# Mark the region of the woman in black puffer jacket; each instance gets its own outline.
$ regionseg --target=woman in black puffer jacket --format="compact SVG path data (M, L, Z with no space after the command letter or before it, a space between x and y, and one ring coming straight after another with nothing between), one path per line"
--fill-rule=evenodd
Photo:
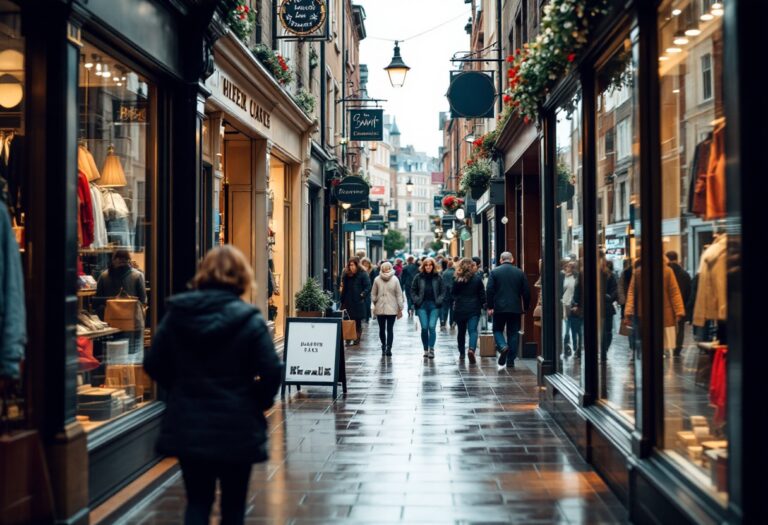
M282 377L282 365L275 351L266 323L257 309L240 298L248 294L253 282L253 271L242 253L235 247L228 245L212 249L203 260L192 282L194 290L176 295L167 301L168 309L154 336L152 348L145 358L144 366L148 374L169 392L158 447L161 453L179 458L187 494L186 523L207 523L215 497L216 481L221 480L221 524L243 524L251 464L267 460L267 424L263 412L271 406Z
M351 320L355 320L357 337L352 344L357 345L359 344L362 332L362 320L366 318L370 303L371 282L368 274L362 266L358 257L352 257L349 260L343 275L341 291L341 297L342 308L346 310Z
M485 289L480 273L475 271L476 266L473 260L469 258L464 258L459 263L455 273L452 294L454 302L454 318L458 326L457 340L461 360L465 358L465 346L466 332L469 331L469 341L468 356L470 363L475 363L475 352L478 340L478 325L482 309L486 301Z

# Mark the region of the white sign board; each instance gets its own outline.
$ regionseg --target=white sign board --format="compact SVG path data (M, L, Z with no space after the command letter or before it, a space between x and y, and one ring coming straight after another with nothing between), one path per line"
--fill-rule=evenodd
M338 357L340 330L340 319L326 318L289 318L287 322L286 338L284 348L285 370L284 382L299 384L322 384L335 385L338 378Z

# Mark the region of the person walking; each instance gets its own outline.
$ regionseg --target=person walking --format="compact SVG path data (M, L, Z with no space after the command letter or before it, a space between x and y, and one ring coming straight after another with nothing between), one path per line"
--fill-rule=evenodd
M260 312L241 298L248 296L253 285L254 273L242 252L230 244L212 249L206 254L191 282L192 290L171 297L167 302L167 312L154 334L152 346L144 361L145 371L168 393L158 445L159 452L179 458L187 496L185 525L208 525L218 479L221 490L221 525L243 525L252 463L267 461L267 421L262 412L271 407L282 377L282 364L275 351L268 328Z
M403 261L400 257L395 260L394 268L395 274L398 279L402 278L403 265Z
M614 304L618 297L618 284L611 262L601 253L599 264L600 274L599 276L601 289L603 293L603 313L602 320L603 324L601 342L601 362L605 363L607 359L607 353L613 340L613 330L614 316L616 312Z
M370 280L368 274L362 267L359 258L355 256L349 259L342 278L341 297L342 308L347 311L349 318L355 321L356 327L356 339L350 344L358 346L362 333L362 321L365 317L367 313L366 305L370 304Z
M502 349L497 363L513 369L517 353L521 316L529 307L530 299L530 288L525 274L518 268L512 264L513 258L511 252L503 252L500 257L501 264L491 271L487 282L486 297L489 315L493 316L493 333L497 346ZM503 337L505 326L507 331L507 338Z
M376 276L374 273L374 267L371 260L366 257L362 257L360 261L360 265L363 270L367 273L370 283L373 283ZM368 324L372 316L371 302L366 300L365 306L366 310L364 319L366 324Z
M477 348L478 336L478 325L482 309L486 302L486 294L482 279L479 273L475 270L476 266L470 258L464 258L458 264L455 274L455 278L452 287L453 313L458 329L457 338L460 360L465 358L466 333L469 332L469 340L468 355L470 363L475 363L475 352Z
M441 329L445 330L447 324L452 327L455 323L455 316L453 307L452 292L454 282L455 272L454 264L452 259L449 257L444 259L443 260L443 269L441 273L441 277L445 286L446 296L440 311L440 319Z
M411 287L414 279L419 272L419 266L412 255L408 255L407 262L402 271L402 276L401 283L406 296L407 301L408 315L410 319L414 314L415 310L411 293Z
M434 259L428 257L421 264L420 271L413 280L411 287L411 294L421 327L421 336L424 352L423 356L431 359L435 357L434 347L436 340L436 326L440 308L445 298L445 284L437 271Z
M675 276L678 287L683 300L686 312L683 318L678 320L676 335L676 343L673 352L673 357L679 357L681 354L684 340L685 328L685 323L692 318L692 312L689 308L692 285L692 280L687 271L682 268L678 261L678 254L674 251L668 251L666 255L669 262L668 265L672 270Z
M96 312L102 320L105 320L106 306L108 300L124 293L137 299L143 307L147 305L147 298L144 274L132 266L130 254L126 249L118 249L113 252L110 266L100 274L97 283L96 293L93 300ZM144 317L142 316L135 321L134 330L124 331L123 335L127 337L130 354L135 355L142 354L144 350Z
M390 262L383 262L380 266L380 272L374 281L371 294L374 307L374 313L379 325L379 335L382 347L382 355L392 356L393 332L395 320L401 318L404 304L404 294Z
M570 356L573 349L578 354L580 351L581 345L579 319L580 321L580 313L578 304L579 296L576 302L574 300L579 282L579 275L576 271L576 261L567 261L560 275L561 302L563 311L562 317L565 323L563 343L564 353L565 356Z

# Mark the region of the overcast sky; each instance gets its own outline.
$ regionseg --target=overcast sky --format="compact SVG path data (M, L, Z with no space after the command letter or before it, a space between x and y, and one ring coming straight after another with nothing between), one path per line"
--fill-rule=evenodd
M368 95L373 98L388 99L383 105L385 112L395 116L402 135L400 140L403 145L413 144L417 149L435 157L442 142L442 135L438 128L440 112L449 109L446 95L451 67L450 59L456 51L465 51L470 47L469 38L464 29L471 12L470 5L461 0L355 0L355 4L363 5L367 16L365 24L368 37L360 43L360 61L369 67ZM402 59L411 69L402 88L393 88L384 69L391 61L395 39L404 41L400 43ZM421 36L412 37L437 26L442 26Z

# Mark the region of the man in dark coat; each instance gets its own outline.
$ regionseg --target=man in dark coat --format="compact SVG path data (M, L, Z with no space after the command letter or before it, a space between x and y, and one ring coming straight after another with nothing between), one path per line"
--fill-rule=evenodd
M688 308L689 300L691 295L692 281L691 277L682 267L678 261L678 254L674 251L669 251L665 254L668 260L668 266L673 270L679 290L686 307L686 316L677 322L676 339L676 345L673 352L674 357L681 354L684 338L684 333L686 320L690 320L692 313Z
M530 288L525 274L518 268L512 264L513 258L511 252L503 252L500 257L501 264L491 272L487 283L486 294L489 315L493 317L493 332L497 346L501 348L498 364L513 368L517 353L522 314L529 308L530 300ZM507 338L503 337L505 326L507 330Z
M412 255L407 257L407 263L402 271L402 275L401 284L406 295L408 306L408 316L412 317L415 310L411 293L411 288L414 277L419 273L419 266L415 261L415 259Z
M454 282L455 270L453 261L451 258L447 258L442 262L445 266L441 273L442 280L445 286L446 293L446 297L441 307L440 316L441 328L445 330L447 322L451 327L455 326L453 307L452 291Z

